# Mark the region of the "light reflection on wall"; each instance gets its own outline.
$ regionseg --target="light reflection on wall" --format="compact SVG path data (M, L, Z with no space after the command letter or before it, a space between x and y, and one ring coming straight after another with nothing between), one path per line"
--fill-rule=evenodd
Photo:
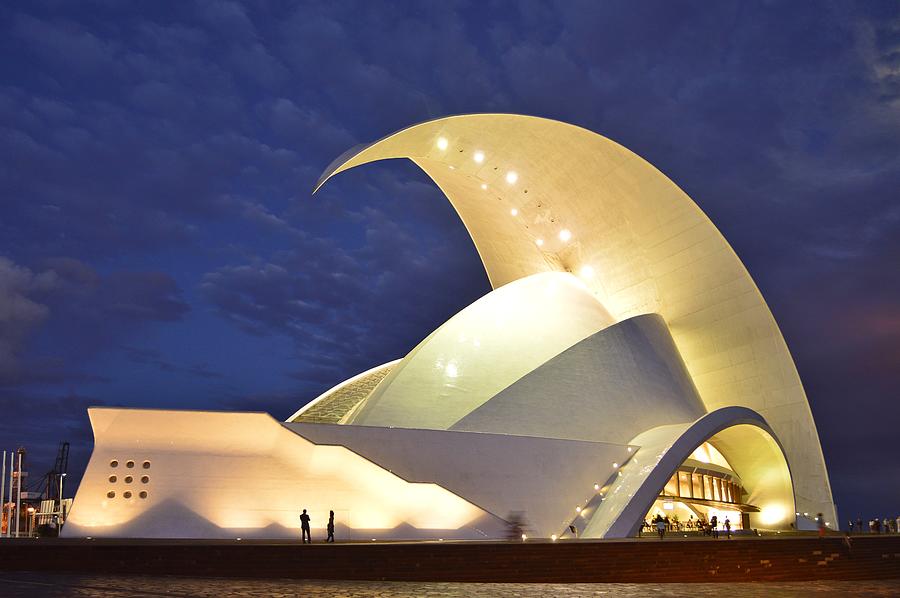
M702 463L717 465L729 469L733 469L725 458L713 445L708 442L704 442L692 453L691 458Z
M236 529L249 538L248 530L258 530L267 537L297 535L300 510L308 508L314 529L325 528L329 509L340 513L339 527L364 530L389 530L409 527L409 537L416 537L416 530L449 530L448 536L481 537L474 527L501 526L500 520L434 483L410 483L341 446L316 445L286 429L266 414L104 409L89 410L96 437L95 451L79 489L65 535L117 536L126 531L131 537L192 537L215 534L208 528L219 528L223 537L231 537ZM121 481L109 483L110 460L151 460L147 499L121 497L127 487ZM184 444L174 429L191 436ZM116 498L106 498L109 491L116 491Z

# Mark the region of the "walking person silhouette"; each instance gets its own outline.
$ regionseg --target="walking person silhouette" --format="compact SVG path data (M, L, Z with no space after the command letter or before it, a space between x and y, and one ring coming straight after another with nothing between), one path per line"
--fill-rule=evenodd
M334 512L332 509L329 513L329 519L327 525L327 537L326 542L334 543Z
M310 518L308 514L306 509L303 509L301 516L300 514L301 526L301 531L302 539L303 543L311 543L310 526Z

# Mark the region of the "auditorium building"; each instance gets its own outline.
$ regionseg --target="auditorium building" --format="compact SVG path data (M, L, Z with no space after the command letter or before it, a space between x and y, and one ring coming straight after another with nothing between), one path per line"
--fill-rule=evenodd
M338 538L367 541L398 539L486 539L506 537L511 522L524 519L529 538L627 538L658 513L684 521L728 517L735 527L769 530L809 529L817 512L836 528L836 514L816 427L797 370L773 316L747 270L717 228L680 188L645 160L615 142L577 126L541 118L503 114L452 116L415 125L342 155L324 173L316 189L344 170L385 159L406 158L422 168L453 206L472 238L493 290L450 318L401 358L377 364L306 403L284 423L262 413L90 408L95 447L63 533L64 537L297 538L300 510L309 509L315 539L334 510Z

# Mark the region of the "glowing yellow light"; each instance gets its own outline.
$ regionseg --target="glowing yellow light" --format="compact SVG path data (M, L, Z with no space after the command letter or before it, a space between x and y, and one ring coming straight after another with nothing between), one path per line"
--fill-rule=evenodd
M613 463L613 468L616 469L619 467L618 463Z
M786 517L786 511L781 505L767 505L762 508L759 515L761 522L765 525L772 525L780 522Z
M517 216L518 212L519 211L515 208L513 208L510 210L510 214L513 216Z
M671 502L664 502L663 504L663 508L666 510L673 510L674 508L674 504Z
M454 170L455 170L455 166L451 165L449 165L449 169Z
M579 514L582 510L583 509L579 506L576 507L576 512L579 512Z
M514 184L517 182L518 178L518 174L514 171L509 171L506 175L506 182L510 184Z
M559 237L561 241L566 242L567 242L571 239L572 235L572 233L567 229L562 229L559 233Z
M437 147L441 150L445 150L447 149L449 144L447 139L443 137L439 137L437 140Z
M543 246L544 242L542 238L541 240L540 238L535 240L536 245L539 247Z
M551 540L555 542L558 538L556 534L552 534L554 535L551 535Z
M527 538L527 535L526 534L522 534L521 537L524 542Z
M487 190L488 186L486 183L482 183L480 186L482 190Z
M445 368L445 372L448 377L455 378L458 376L458 370L456 364L450 362Z
M627 451L630 453L631 453L633 449L631 447L627 447Z
M594 274L594 270L590 265L585 265L580 269L580 273L581 277L586 278L593 278ZM629 447L629 453L631 450Z
M594 487L595 491L598 491L600 488L599 484L594 484Z
M483 162L485 157L483 152L479 151L477 151L473 154L473 158L475 162L479 164Z

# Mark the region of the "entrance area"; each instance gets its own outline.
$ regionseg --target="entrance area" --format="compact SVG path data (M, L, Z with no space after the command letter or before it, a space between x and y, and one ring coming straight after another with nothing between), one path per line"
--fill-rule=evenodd
M659 517L667 521L667 530L671 532L701 532L715 516L720 530L724 530L726 520L730 523L731 529L735 531L749 528L749 513L759 513L759 508L746 502L748 494L743 488L741 480L723 455L709 442L703 442L670 478L645 518L644 532L656 532L653 522Z

